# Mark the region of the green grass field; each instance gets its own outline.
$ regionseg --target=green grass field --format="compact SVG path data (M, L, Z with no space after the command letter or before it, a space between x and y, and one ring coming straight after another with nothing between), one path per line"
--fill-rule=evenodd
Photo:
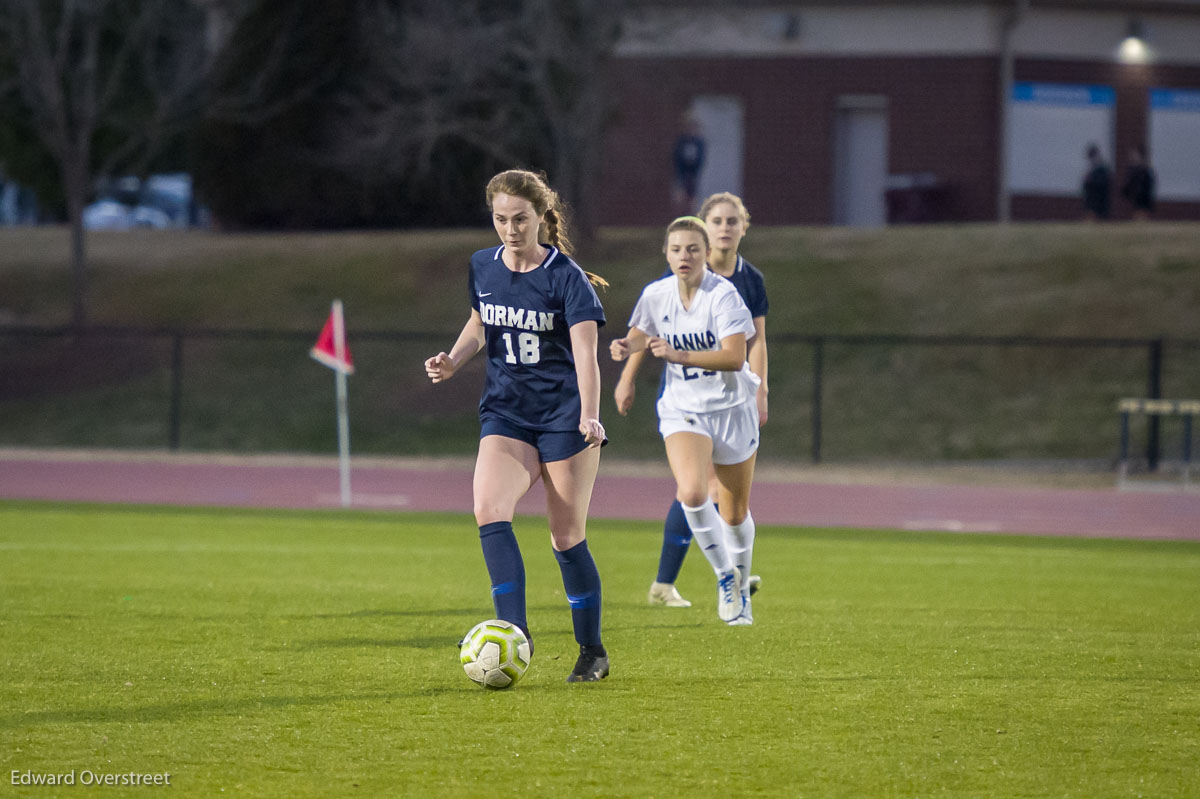
M711 574L694 552L678 585L697 605L687 611L645 605L659 546L658 524L594 521L589 535L604 581L606 639L613 661L612 677L598 685L566 685L575 650L559 575L540 519L517 520L528 571L530 619L538 646L531 671L514 691L491 693L471 685L457 664L456 638L491 612L476 534L468 516L174 509L0 502L0 769L6 796L150 795L156 788L14 787L12 773L171 773L171 796L464 796L480 794L543 797L1200 796L1200 545L760 527L756 566L764 580L751 628L730 628L717 622Z

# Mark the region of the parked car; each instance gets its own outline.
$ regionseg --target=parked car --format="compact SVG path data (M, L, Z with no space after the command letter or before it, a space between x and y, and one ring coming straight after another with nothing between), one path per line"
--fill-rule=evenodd
M83 224L86 230L129 230L132 226L132 208L114 199L101 199L85 208L83 212Z
M143 180L136 177L124 177L107 183L100 193L100 199L83 209L84 228L94 230L127 230L139 228L163 229L184 228L198 224L206 214L195 208L191 176L185 173L151 175Z

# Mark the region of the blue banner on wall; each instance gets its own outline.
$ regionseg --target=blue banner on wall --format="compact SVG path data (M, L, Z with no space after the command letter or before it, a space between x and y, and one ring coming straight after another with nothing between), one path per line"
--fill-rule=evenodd
M1100 85L1062 84L1019 82L1014 84L1012 98L1014 102L1058 106L1115 106L1115 92L1112 87Z
M1200 112L1200 90L1150 89L1150 108L1159 110Z

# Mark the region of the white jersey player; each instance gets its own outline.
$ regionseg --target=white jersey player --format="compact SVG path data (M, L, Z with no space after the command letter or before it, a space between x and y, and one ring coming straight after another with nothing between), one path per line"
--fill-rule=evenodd
M751 314L734 285L706 268L710 242L702 219L681 216L669 225L664 249L672 274L646 286L632 314L628 336L611 342L610 350L614 360L624 360L632 353L646 350L667 363L664 389L658 403L659 425L688 525L716 573L718 584L718 616L733 625L752 624L748 585L753 543L753 523L749 517L749 498L758 443L758 414L756 399L759 380L746 363L747 341L756 332ZM720 515L709 496L708 475L711 466L717 475Z
M703 351L720 349L720 341L730 335L741 334L748 340L756 333L749 311L731 282L705 268L702 277L689 304L685 307L680 295L678 277L672 276L663 278L645 287L632 315L630 325L649 336L664 339L677 351ZM658 407L681 413L708 413L738 406L755 397L759 380L746 363L737 371L705 369L676 362L667 362L664 372L665 383Z

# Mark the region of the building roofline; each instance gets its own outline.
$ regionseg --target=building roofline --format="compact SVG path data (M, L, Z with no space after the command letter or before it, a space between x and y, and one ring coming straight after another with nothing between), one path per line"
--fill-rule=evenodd
M1200 14L1200 0L1028 0L1029 7L1070 9L1082 11L1144 13ZM1003 8L1016 6L1021 0L962 0L954 4L946 0L794 0L790 3L779 0L739 0L738 7L780 11L797 10L817 6L890 6L979 5ZM630 9L729 9L729 0L625 0L625 6Z

